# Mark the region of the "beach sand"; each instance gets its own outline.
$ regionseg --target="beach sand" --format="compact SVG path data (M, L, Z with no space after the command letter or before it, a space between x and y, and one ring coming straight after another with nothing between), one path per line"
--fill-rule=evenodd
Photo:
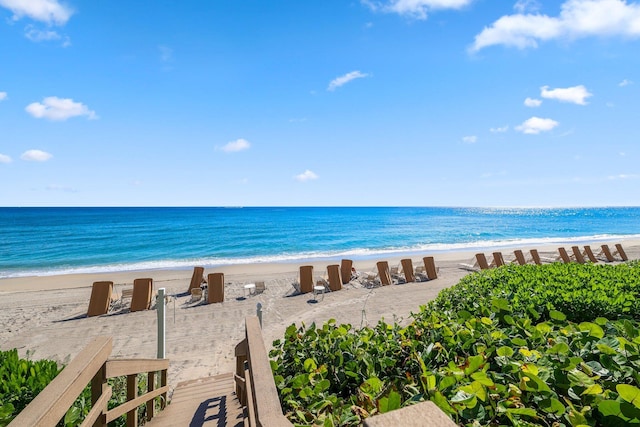
M274 340L282 337L289 324L319 324L333 318L339 323L349 323L355 328L367 325L374 326L379 320L408 322L411 313L419 311L419 306L434 298L441 289L454 285L469 272L460 268L458 263L468 263L479 250L464 252L432 253L439 268L439 278L433 281L380 287L369 289L355 283L344 286L342 291L327 293L315 303L311 294L296 295L292 283L297 280L299 264L263 264L227 266L205 270L205 274L222 271L225 275L225 302L216 304L189 303L191 297L186 294L192 270L163 270L0 279L0 350L16 348L23 357L29 352L31 359L50 359L67 364L95 336L113 336L112 358L155 358L157 353L157 311L124 312L85 318L93 282L100 280L114 281L116 293L124 287L131 287L134 278L150 277L154 278L154 289L165 288L168 295L178 295L167 304L166 329L166 357L170 359L169 382L173 387L179 382L233 371L235 367L234 346L244 338L244 318L256 314L256 304L261 303L263 312L263 337L268 350ZM267 289L262 293L244 298L244 284L264 280ZM623 245L630 259L640 259L640 241L624 240ZM314 262L314 277L326 276L326 265L339 264L340 260ZM374 271L376 262L381 259L353 261L359 272ZM421 259L429 253L387 259L391 266L398 265L400 258L412 258L415 266L422 265ZM484 251L489 259L492 250L501 251L509 261L513 258L513 248L495 248ZM556 247L538 247L541 252L554 252ZM602 242L594 242L591 248L598 248Z

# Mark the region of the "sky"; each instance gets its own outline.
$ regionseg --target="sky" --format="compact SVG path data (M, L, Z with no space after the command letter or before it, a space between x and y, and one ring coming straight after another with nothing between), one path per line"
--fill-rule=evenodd
M0 206L629 206L640 206L640 0L278 0L103 2L83 0L0 0Z

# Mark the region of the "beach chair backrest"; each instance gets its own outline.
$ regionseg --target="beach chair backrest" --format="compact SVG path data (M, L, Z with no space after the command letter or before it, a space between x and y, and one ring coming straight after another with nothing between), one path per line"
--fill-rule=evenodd
M107 313L111 302L111 298L113 290L113 281L98 281L93 283L89 305L87 313L87 317L102 315Z
M584 257L578 246L572 246L572 249L573 255L577 263L584 264L585 262Z
M615 246L617 251L618 257L619 255L622 260L623 261L628 261L628 257L627 257L626 253L621 244L616 244Z
M514 252L515 258L517 261L519 265L523 265L527 264L526 260L522 251L523 250L515 250Z
M604 244L602 245L601 246L601 251L602 253L605 257L608 262L614 262L615 260L608 246L609 245Z
M220 303L224 301L224 274L220 272L208 274L207 287L207 303Z
M300 266L299 270L300 280L300 293L306 293L313 292L314 288L313 273L313 266Z
M478 253L475 255L478 266L483 270L488 269L490 268L485 255L483 254L485 253Z
M595 263L599 262L598 261L597 257L596 257L591 248L589 245L585 245L584 248L586 254L590 262Z
M330 291L337 291L342 289L343 281L341 275L341 266L337 264L327 266L327 272L329 284ZM350 269L349 272L350 275Z
M150 307L152 294L153 284L153 280L150 278L140 278L134 280L133 285L133 293L131 301L130 310L131 312L147 310Z
M428 279L431 280L437 279L437 270L433 256L423 257L423 261Z
M565 248L563 247L559 247L558 250L561 260L565 263L571 263L571 260Z
M494 264L496 267L504 266L505 264L505 262L503 256L501 252L493 252L493 256Z
M350 282L353 263L353 261L348 259L342 259L341 262L340 269L342 284L346 284Z
M402 267L404 276L407 283L410 283L415 282L415 278L413 266L412 261L411 259L402 259L401 262Z
M263 281L256 281L255 283L256 287L255 289L256 293L261 293L265 291L266 289L265 282Z
M392 283L390 273L389 266L387 261L380 261L378 262L377 263L378 275L382 285L391 285Z
M200 288L203 282L204 271L203 267L196 266L194 269L188 290L186 292L190 292L191 289L196 288Z
M531 249L530 252L531 256L533 260L536 265L542 265L542 262L538 252L537 249Z

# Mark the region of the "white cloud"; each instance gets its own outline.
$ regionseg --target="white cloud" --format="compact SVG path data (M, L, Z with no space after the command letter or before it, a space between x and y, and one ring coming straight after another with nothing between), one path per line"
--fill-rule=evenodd
M618 85L619 87L623 87L627 86L631 84L633 84L633 82L627 79L623 79Z
M548 99L554 99L563 102L568 102L580 105L586 105L586 98L593 96L583 85L576 86L567 88L558 88L549 90L547 86L541 87L541 97Z
M21 159L27 161L43 162L47 161L53 157L50 153L35 149L31 149L33 150L28 150L21 155Z
M541 6L538 1L534 0L518 0L514 6L514 8L518 13L522 14L526 12L535 12L539 10Z
M250 148L251 146L250 142L244 139L241 138L234 141L229 142L220 148L223 151L228 153L231 152L236 152L246 150Z
M502 127L492 128L490 128L490 132L495 133L503 133L508 131L509 127L510 126L506 125Z
M329 91L333 91L338 88L355 79L368 77L370 75L357 71L353 71L341 76L336 78L329 83L327 90Z
M375 11L380 11L388 13L395 13L401 15L409 16L414 18L423 20L427 18L428 12L440 9L459 9L472 3L474 0L389 0L385 1L369 0L361 0L361 2Z
M8 95L7 92L0 92L0 101L2 101L8 99Z
M315 180L319 178L317 174L316 174L310 170L304 170L306 171L296 176L293 178L300 182L305 182L311 180Z
M608 176L607 179L610 180L619 180L636 179L640 177L639 175L635 174L620 174L618 175Z
M575 39L593 36L618 36L628 38L640 37L640 4L634 3L630 4L625 0L567 0L562 4L559 16L555 17L539 14L519 14L502 16L489 27L485 27L476 37L470 51L475 52L492 45L501 45L515 47L521 49L539 46L537 43L561 38L568 39Z
M463 142L471 144L476 143L478 138L474 135L470 136L465 136L462 138Z
M43 22L49 24L64 25L69 19L73 13L72 9L62 4L56 0L0 0L0 6L9 9L14 14L13 19L17 21L23 17L26 16L34 20Z
M531 98L527 97L524 102L524 104L525 106L533 108L538 107L542 104L542 100L536 99Z
M56 31L48 30L43 31L36 28L30 25L25 28L25 37L32 41L36 42L58 40L62 38Z
M560 124L556 121L548 118L540 118L535 116L530 118L524 122L520 125L516 127L516 130L526 134L539 134L540 132L544 132L549 131L558 126Z
M30 104L24 109L35 118L45 118L54 121L63 121L76 116L86 116L90 119L96 119L98 116L85 105L68 98L46 97L42 103L36 102Z
M7 155L3 154L0 154L0 163L4 163L7 164L12 162L13 161L11 157Z

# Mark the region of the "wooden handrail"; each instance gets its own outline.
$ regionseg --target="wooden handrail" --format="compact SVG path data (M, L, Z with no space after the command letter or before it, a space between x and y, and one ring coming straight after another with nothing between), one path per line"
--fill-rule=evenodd
M255 316L248 316L245 321L246 327L246 338L237 345L235 351L237 359L236 374L239 378L236 382L236 393L242 404L248 407L248 412L251 416L250 420L255 417L255 424L248 424L254 426L292 427L293 425L283 414L268 356L263 340L259 319ZM245 360L249 368L245 371Z
M169 389L167 382L167 372L170 362L166 359L129 359L109 360L108 358L112 350L112 337L97 337L84 348L24 410L20 412L8 426L13 427L29 426L38 427L54 427L64 416L89 383L91 383L92 399L92 408L81 426L103 426L127 412L127 426L137 426L137 407L143 404L147 405L147 421L154 417L153 399L159 396L163 397L161 408L166 406L166 396ZM127 376L127 401L108 411L108 402L112 395L112 388L106 384L108 378ZM147 393L137 397L137 375L141 373L148 373ZM155 388L156 376L160 372L160 386Z

